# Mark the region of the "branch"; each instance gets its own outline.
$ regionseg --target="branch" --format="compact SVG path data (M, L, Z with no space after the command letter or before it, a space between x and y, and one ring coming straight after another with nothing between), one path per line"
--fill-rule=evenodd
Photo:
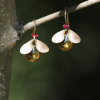
M67 8L66 13L70 13L81 9L89 6L100 2L100 0L89 0L84 2L83 2L79 4L69 8ZM45 23L51 20L55 19L64 15L64 11L66 10L62 10L57 12L56 12L52 14L46 16L42 18L36 20L36 26L40 25L41 24ZM24 33L29 30L33 28L35 24L34 25L34 21L28 23L24 26L24 30L23 33Z

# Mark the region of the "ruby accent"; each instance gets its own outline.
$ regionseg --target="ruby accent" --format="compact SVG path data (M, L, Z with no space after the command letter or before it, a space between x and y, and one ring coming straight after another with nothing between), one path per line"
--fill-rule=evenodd
M35 38L38 38L38 36L39 35L35 34Z
M70 27L70 25L68 24L64 24L63 27L65 29L69 29Z
M33 38L34 34L33 32L31 35L31 38ZM39 35L35 34L35 38L38 38L38 36Z
M34 34L32 32L31 37L32 39L34 35Z

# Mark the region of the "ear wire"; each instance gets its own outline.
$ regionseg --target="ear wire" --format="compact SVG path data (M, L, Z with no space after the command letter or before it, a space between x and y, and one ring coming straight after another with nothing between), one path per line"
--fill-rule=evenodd
M67 19L66 16L66 6L65 9L65 15L64 13L65 17L65 23L68 24L69 24L69 20L68 15L67 13Z
M32 33L34 33L34 36L33 36L35 40L35 36L36 28L36 22L34 18L34 23L35 23Z

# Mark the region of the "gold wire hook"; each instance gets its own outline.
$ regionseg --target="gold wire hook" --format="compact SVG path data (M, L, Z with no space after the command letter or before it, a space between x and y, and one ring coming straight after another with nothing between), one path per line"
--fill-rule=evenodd
M65 13L64 11L65 19L65 24L66 22L66 6L65 9Z
M68 24L69 24L68 12L67 15L67 20L66 17L66 6L65 8L65 14L64 12L65 18L65 23Z
M36 26L36 22L34 18L34 22L35 24L33 30L32 34L33 32L35 37Z

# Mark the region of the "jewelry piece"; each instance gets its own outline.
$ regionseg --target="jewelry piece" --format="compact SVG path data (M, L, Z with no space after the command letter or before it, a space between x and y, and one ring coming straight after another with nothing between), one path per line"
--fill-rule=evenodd
M53 43L58 43L58 46L61 50L66 51L70 50L72 48L73 44L74 43L78 43L82 40L81 39L78 35L79 34L77 34L73 31L69 29L70 27L69 23L68 14L67 15L67 20L66 17L66 7L65 9L65 15L64 13L65 17L65 24L63 26L64 30L62 30L53 35L52 40Z
M41 41L35 38L39 37L37 36L39 35L35 34L36 28L36 23L34 19L35 26L34 27L34 33L31 34L31 40L24 44L20 49L20 53L26 55L27 60L31 62L34 62L40 59L41 55L41 53L45 53L49 51L49 47L44 43Z

